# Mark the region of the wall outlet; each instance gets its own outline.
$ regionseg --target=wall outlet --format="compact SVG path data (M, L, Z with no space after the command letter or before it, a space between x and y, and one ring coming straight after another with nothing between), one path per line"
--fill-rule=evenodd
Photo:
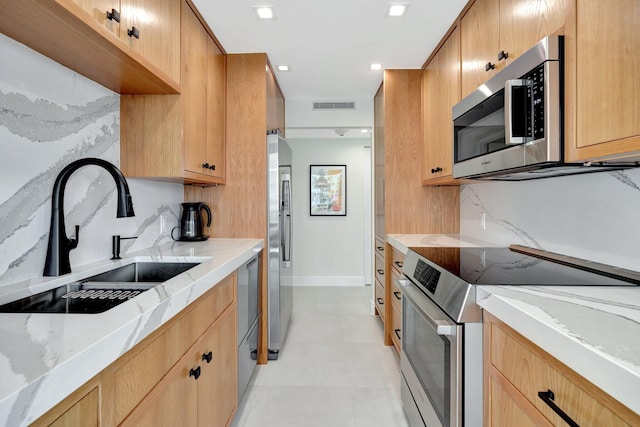
M166 213L164 213L159 216L160 221L160 234L163 235L167 233L167 230L168 218Z
M482 212L480 216L480 227L482 230L486 230L486 212Z

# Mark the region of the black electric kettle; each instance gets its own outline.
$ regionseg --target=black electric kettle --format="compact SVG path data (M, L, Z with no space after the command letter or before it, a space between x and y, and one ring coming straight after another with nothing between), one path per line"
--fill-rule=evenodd
M207 204L200 202L196 202L194 203L182 203L182 213L179 227L175 227L172 230L171 235L174 240L185 241L202 241L207 240L208 236L203 234L203 220L199 211L204 210L207 214L207 227L211 226L211 220L212 214L210 209ZM176 228L180 228L180 235L178 238L174 237L174 232Z

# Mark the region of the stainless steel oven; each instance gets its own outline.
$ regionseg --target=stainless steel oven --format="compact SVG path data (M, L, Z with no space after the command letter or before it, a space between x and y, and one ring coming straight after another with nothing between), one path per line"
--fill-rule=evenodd
M403 291L402 336L401 368L402 374L401 394L404 410L412 427L435 426L482 426L482 333L481 310L474 302L475 291L467 284L463 287L462 281L454 277L449 277L434 264L409 250L406 256L403 271L406 277L399 281ZM458 312L453 314L445 312L451 306L458 306ZM460 290L451 293L452 286Z

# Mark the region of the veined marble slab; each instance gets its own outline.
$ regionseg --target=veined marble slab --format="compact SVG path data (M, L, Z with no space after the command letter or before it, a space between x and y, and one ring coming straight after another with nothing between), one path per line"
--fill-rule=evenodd
M490 247L503 246L480 240L475 238L457 234L387 234L387 241L395 248L405 255L410 247Z
M73 268L73 273L59 278L39 278L0 288L0 300L21 295L41 292L71 281L77 280L137 261L197 262L201 264L110 310L97 314L43 314L0 313L0 426L25 426L38 418L202 295L256 254L263 248L263 241L258 239L211 239L205 242L177 242L134 252L119 261L104 261Z
M640 400L637 395L640 388L640 287L600 287L596 286L582 287L490 286L478 286L476 298L477 304L587 379L635 412L640 414Z

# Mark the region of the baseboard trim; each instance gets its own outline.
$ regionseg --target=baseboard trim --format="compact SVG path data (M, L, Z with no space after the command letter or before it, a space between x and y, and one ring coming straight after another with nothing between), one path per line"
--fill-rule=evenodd
M365 276L293 276L293 285L296 286L365 286Z

